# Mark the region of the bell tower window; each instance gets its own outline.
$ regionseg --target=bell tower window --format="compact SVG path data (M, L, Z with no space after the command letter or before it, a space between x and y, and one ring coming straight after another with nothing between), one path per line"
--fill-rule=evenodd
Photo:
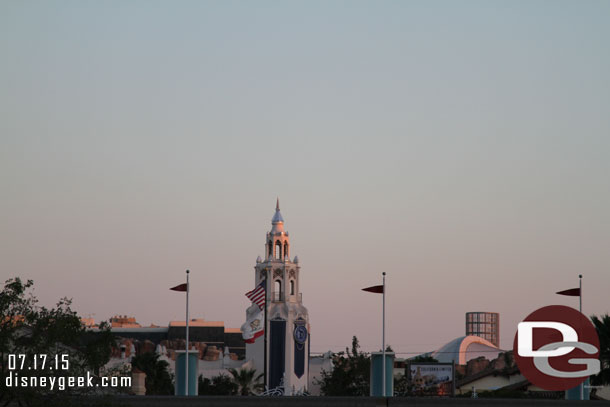
M281 259L282 257L281 252L282 254L282 245L280 241L278 240L275 245L275 258L277 259Z
M282 289L282 284L280 280L275 280L274 285L274 294L273 296L275 301L281 301L283 300Z
M288 242L285 242L284 245L284 256L285 258L289 256L288 246Z
M295 293L295 284L294 280L290 280L290 295L294 295Z

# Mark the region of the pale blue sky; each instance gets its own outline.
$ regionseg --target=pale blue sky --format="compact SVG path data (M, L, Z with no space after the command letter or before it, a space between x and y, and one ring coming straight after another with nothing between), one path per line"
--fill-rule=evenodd
M501 346L510 348L517 322L538 307L555 303L577 306L576 299L552 294L576 285L578 272L585 274L585 312L609 313L610 261L610 51L610 1L235 2L171 1L0 1L0 226L0 276L34 278L41 301L48 305L61 296L73 297L77 310L98 320L126 313L147 324L183 318L183 298L167 288L182 282L184 268L192 269L192 315L238 327L244 322L256 256L262 253L277 195L302 268L301 283L312 326L312 351L344 348L356 333L367 351L379 348L380 297L359 290L379 282L382 270L388 272L388 341L398 352L428 351L464 333L464 312L484 310L501 312Z

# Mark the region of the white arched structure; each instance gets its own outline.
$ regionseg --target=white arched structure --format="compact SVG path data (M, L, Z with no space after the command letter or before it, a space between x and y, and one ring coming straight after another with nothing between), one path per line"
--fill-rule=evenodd
M451 341L432 353L431 356L443 363L448 363L454 361L456 364L465 365L468 361L482 356L489 360L496 359L500 353L505 352L481 337L471 335L457 338Z

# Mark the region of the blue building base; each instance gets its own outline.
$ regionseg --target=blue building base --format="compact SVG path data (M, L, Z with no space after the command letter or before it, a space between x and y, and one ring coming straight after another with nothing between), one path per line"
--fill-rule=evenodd
M185 357L186 351L176 351L175 372L175 395L186 396L186 391L185 387L186 381L185 379L186 375ZM198 356L199 352L196 350L189 350L189 359L188 368L189 372L188 377L189 379L188 384L188 396L194 396L198 395Z
M370 395L376 397L389 397L393 396L394 390L393 369L395 354L392 352L386 352L385 355L386 359L385 368L386 373L385 378L386 383L385 396L383 393L382 379L383 375L383 352L373 352L371 356L370 391Z
M581 386L577 386L565 391L565 400L580 400L580 390ZM582 385L583 387L583 400L590 400L590 382L588 377Z

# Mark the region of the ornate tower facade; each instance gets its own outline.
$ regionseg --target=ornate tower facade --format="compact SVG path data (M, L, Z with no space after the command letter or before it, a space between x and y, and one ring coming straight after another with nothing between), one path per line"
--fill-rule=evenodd
M253 344L246 344L246 359L252 360L257 371L264 372L266 367L266 382L269 390L278 386L283 382L286 395L307 390L309 371L309 321L307 309L303 306L299 280L300 270L298 257L290 258L291 250L289 233L284 230L284 221L280 211L278 198L275 214L272 219L272 229L266 234L265 253L264 260L259 256L256 261L254 287L266 280L266 304L265 335L257 338ZM265 353L265 342L267 348Z

